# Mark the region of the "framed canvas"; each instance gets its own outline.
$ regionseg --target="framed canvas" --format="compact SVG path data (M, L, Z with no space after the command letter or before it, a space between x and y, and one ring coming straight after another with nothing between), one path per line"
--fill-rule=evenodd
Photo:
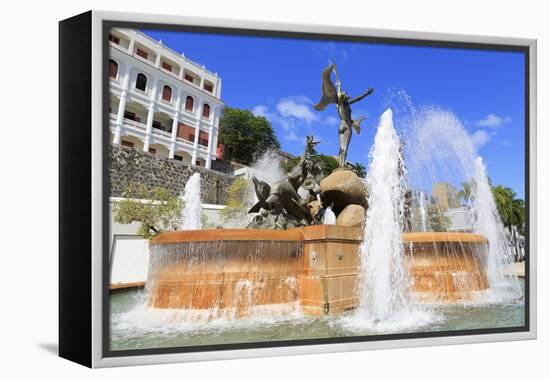
M60 186L59 355L90 367L97 367L527 339L536 338L536 40L443 34L91 11L60 22Z

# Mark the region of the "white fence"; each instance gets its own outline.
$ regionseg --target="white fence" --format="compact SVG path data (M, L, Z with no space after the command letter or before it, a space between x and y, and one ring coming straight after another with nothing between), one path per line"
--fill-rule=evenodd
M149 256L149 244L147 240L135 235L114 235L114 237L111 254L111 258L110 283L112 288L121 287L126 287L139 286L145 283L148 274Z
M147 280L149 261L149 244L147 240L137 235L139 223L133 222L130 224L120 224L115 222L111 206L110 235L110 287L113 289L135 287L143 286ZM202 214L205 215L209 224L215 226L223 224L219 214L220 210L225 206L206 204L202 204ZM111 198L111 203L122 200L119 198Z

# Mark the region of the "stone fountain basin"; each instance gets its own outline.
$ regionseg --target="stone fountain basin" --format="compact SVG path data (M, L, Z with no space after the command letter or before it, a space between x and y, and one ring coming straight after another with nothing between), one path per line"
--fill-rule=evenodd
M229 229L178 231L163 233L152 240L149 279L150 305L159 308L176 308L180 309L243 308L262 305L298 303L304 313L317 315L340 312L355 308L358 304L357 286L363 230L359 227L349 227L333 225L318 225L284 230ZM479 234L447 232L427 232L423 233L405 233L403 237L405 261L411 280L410 292L413 297L422 302L447 303L473 300L479 292L489 288L485 270L488 240Z

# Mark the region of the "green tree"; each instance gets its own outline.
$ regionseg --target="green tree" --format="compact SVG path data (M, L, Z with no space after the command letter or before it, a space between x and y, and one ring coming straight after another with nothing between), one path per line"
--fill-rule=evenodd
M255 116L249 111L236 108L226 107L220 120L219 133L219 143L225 145L224 158L248 165L258 156L269 149L280 149L280 144L276 136L273 128L270 122L264 116Z
M365 178L366 176L366 167L361 163L356 163L351 166L353 166L352 170L356 173L357 176L361 178Z
M177 196L173 196L167 189L158 187L150 188L143 184L132 184L127 187L123 194L124 199L114 204L113 209L115 222L123 224L128 224L135 221L141 223L138 231L138 235L150 239L164 231L176 228L180 217L183 203Z
M514 199L512 202L513 224L518 227L517 228L520 233L520 234L524 235L525 215L526 217L525 208L525 201L522 199Z
M331 174L334 169L338 168L339 164L337 159L331 156L326 155L322 154L313 154L311 159L315 162L320 164L321 166L323 176L325 177ZM300 159L299 156L295 158L291 159L283 164L283 170L288 173L299 163Z
M288 173L292 171L298 164L300 160L300 158L299 157L295 157L293 158L283 162L282 164L282 168L285 173Z
M209 222L208 216L206 214L202 213L201 216L201 228L204 229L212 229L217 228L217 225L214 223L213 222Z
M458 197L462 204L470 205L469 204L469 203L473 196L474 187L474 183L472 182L462 182L461 185L461 190L457 193Z
M513 201L516 194L512 189L505 187L501 185L496 186L492 188L493 195L498 212L501 218L502 222L506 227L510 228L514 223Z
M243 178L236 178L227 191L228 198L224 208L220 212L222 219L227 222L231 220L240 219L246 216L250 204L247 203L247 199L249 190L248 182Z
M438 206L434 204L430 204L427 206L428 224L432 231L438 232L442 232L447 231L448 227L451 225L451 221L449 217L445 215L443 210Z
M498 185L492 188L493 195L498 212L504 225L511 230L512 226L516 226L520 233L524 233L525 213L525 200L516 198L516 194L512 189L501 185Z
M330 156L322 154L314 156L313 160L316 161L320 162L322 168L322 172L325 177L326 177L332 173L335 169L339 167L339 163L337 159L331 156Z

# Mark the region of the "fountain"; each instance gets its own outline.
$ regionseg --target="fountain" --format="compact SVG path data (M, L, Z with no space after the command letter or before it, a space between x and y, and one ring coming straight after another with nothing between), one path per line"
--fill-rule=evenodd
M358 308L358 314L368 314L379 322L413 301L435 303L463 302L472 300L489 287L486 271L487 251L487 239L479 234L446 232L403 233L404 176L398 172L402 165L399 142L392 124L392 113L388 110L382 117L371 155L372 161L367 179L370 205L367 211L365 228L324 224L302 226L285 229L236 229L180 231L164 233L153 240L150 280L152 289L151 304L155 308L209 309L212 317L221 312L243 316L254 312L254 307L279 304L297 304L303 313L320 315ZM321 199L326 185L321 184ZM242 292L246 286L248 295L243 297Z
M465 129L457 117L447 110L435 107L426 107L416 110L407 94L401 92L397 94L405 104L406 114L398 120L406 139L405 158L408 165L408 177L416 187L429 187L435 182L470 183L472 191L466 201L473 220L473 232L484 237L487 241L486 252L473 252L482 263L485 277L477 279L488 281L481 286L491 290L473 290L463 282L465 277L457 275L452 279L464 287L463 300L474 300L482 303L516 301L523 296L517 277L506 272L506 268L513 260L507 244L503 226L498 214L483 161L478 155ZM437 208L438 212L443 213L445 209Z
M378 321L385 319L392 314L398 312L407 305L407 299L409 282L408 275L404 264L403 223L405 184L403 174L399 171L403 164L400 148L401 143L395 132L393 125L392 111L387 109L382 116L370 155L372 160L368 170L367 181L370 205L367 211L364 240L360 250L361 259L359 287L360 306L358 311L361 315L371 317Z
M185 230L200 229L201 227L201 213L202 209L201 196L201 180L199 172L193 173L186 183L182 200L184 204L182 211L181 229Z
M312 159L313 137L307 138L303 155L295 169L289 174L253 178L255 197L250 212L254 216L247 228L200 230L200 175L194 174L185 186L183 230L163 233L152 240L148 283L147 308L162 311L179 311L177 319L200 319L206 323L217 319L236 320L298 312L303 315L352 314L346 318L355 326L390 323L414 313L420 304L436 305L486 303L501 299L512 300L522 297L517 278L504 273L503 267L510 262L502 227L492 196L484 167L462 126L452 114L432 108L421 111L411 110L400 139L396 130L405 123L388 108L381 117L370 156L366 184L345 166L335 169L328 177L321 177L319 168ZM422 193L419 198L420 232L412 232L409 217L411 213L411 185L421 188L442 179L441 172L452 173L448 180L473 180L475 189L471 208L475 216L474 232L429 232L428 198ZM333 66L323 74L323 99L320 104L340 101L340 83L332 96L327 79L337 69ZM352 128L358 128L360 122L352 121L348 97L346 111L339 115ZM341 164L347 154L347 143L340 148ZM265 169L269 159L260 161Z
M336 216L332 210L330 206L325 209L323 217L323 224L333 225L336 224Z
M421 231L426 233L427 229L427 218L426 220L427 212L427 207L425 196L422 192L419 197L419 210L421 222Z
M489 242L489 252L487 258L487 274L490 285L493 290L493 300L504 300L506 301L521 298L522 292L517 277L509 274L505 271L505 267L513 262L513 258L507 244L505 232L497 210L488 180L485 166L481 157L478 157L475 161L475 173L473 182L474 192L473 196L472 209L474 220L474 230L479 233L486 236Z

